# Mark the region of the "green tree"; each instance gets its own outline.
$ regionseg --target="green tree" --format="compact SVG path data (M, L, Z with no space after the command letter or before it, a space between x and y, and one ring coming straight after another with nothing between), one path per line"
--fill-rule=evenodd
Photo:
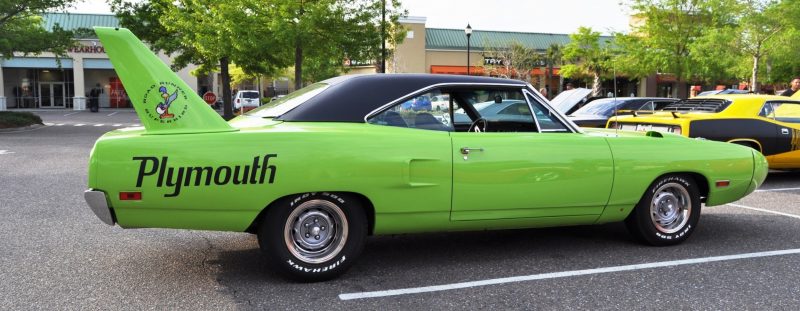
M407 13L399 9L400 3L396 0L386 1L386 24L382 22L383 1L353 0L272 0L277 16L271 17L273 28L284 46L294 48L295 87L300 88L303 84L334 76L345 70L344 59L363 61L377 60L381 54L382 31L386 32L386 40L392 46L397 46L405 36L405 30L398 26L398 19Z
M228 0L223 2L214 0L149 0L142 2L127 2L123 0L111 0L112 8L123 26L129 28L143 40L149 43L154 50L161 50L168 54L175 55L172 65L174 69L182 68L190 64L196 64L200 66L197 73L206 73L216 69L221 73L222 95L225 119L233 118L231 97L229 65L233 63L249 74L266 74L277 71L289 65L289 55L269 25L262 22L275 14L274 7L253 0Z
M553 74L553 67L561 64L563 56L562 49L562 45L554 43L548 47L543 56L543 60L546 66L545 79L545 84L548 88L550 87ZM556 93L552 89L548 95ZM557 91L561 92L560 85Z
M364 60L374 59L380 53L381 5L375 1L357 0L194 0L148 0L136 3L123 0L110 0L114 11L120 19L121 24L130 29L157 50L176 55L173 68L181 68L191 63L200 65L199 74L217 69L221 72L223 89L224 111L226 118L232 117L230 86L229 64L234 64L250 75L275 75L294 63L296 87L302 87L303 81L312 82L334 76L343 71L345 58ZM400 6L398 2L392 1L388 21L395 24L402 12L392 8ZM403 30L392 32L390 42L402 40ZM302 70L307 64L312 70Z
M601 46L600 37L600 33L586 27L580 27L577 33L570 35L570 42L564 47L563 58L566 64L561 69L562 76L569 78L573 78L590 77L593 81L592 92L593 96L600 96L601 76L608 72L611 55L606 43Z
M738 56L734 47L736 26L740 10L739 0L632 0L629 5L639 23L632 27L630 34L615 34L615 58L614 63L620 71L632 77L645 77L655 73L673 74L678 82L678 94L684 93L685 81L703 80L707 81L722 80L733 77Z
M495 48L484 51L483 55L501 61L497 64L484 65L484 72L487 74L495 74L504 78L515 78L523 81L530 82L532 70L540 64L541 55L535 49L529 48L516 41L512 41L505 47ZM503 43L496 43L490 44L488 43L483 46L501 46Z
M745 2L746 7L741 22L741 34L736 41L737 45L744 54L750 58L751 68L750 73L750 90L754 92L760 92L759 78L759 67L764 58L768 57L777 47L791 40L791 38L781 35L789 26L789 21L783 18L783 14L788 7L778 5L779 3L775 1L768 1L764 2L751 0Z
M62 9L72 4L76 0L0 0L0 54L4 58L12 58L15 51L26 54L35 54L46 51L52 52L58 56L65 56L68 48L74 45L72 32L64 30L57 25L50 31L44 28L41 14L47 11Z

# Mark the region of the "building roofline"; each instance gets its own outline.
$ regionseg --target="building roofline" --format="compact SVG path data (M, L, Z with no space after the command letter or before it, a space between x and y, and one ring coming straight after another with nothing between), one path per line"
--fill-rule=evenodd
M398 21L401 23L421 24L425 24L427 20L427 17L417 16L407 16L402 18L401 17Z

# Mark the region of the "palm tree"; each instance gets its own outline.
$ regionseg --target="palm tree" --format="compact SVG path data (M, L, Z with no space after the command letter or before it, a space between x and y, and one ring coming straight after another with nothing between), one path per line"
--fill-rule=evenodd
M556 65L560 65L563 54L562 56L561 44L553 43L546 49L545 56L546 67L547 65L545 76L545 85L549 92L549 94L554 94L553 90L548 90L551 83L553 71L553 67ZM561 90L559 85L559 87L559 93Z

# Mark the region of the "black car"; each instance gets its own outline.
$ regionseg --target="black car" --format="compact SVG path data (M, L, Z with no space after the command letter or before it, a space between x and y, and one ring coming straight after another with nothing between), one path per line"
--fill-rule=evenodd
M568 116L570 120L579 126L584 127L594 127L601 128L605 127L609 118L615 115L629 115L635 113L651 113L656 110L660 110L669 104L676 102L679 99L669 98L628 97L618 97L616 98L603 98L592 101L577 110Z

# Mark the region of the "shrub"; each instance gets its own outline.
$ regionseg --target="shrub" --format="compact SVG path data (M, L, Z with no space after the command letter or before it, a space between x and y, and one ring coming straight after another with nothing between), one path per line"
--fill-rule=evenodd
M43 124L43 123L40 117L30 112L20 112L4 111L0 111L0 128L11 128L22 127L31 125L36 124Z

